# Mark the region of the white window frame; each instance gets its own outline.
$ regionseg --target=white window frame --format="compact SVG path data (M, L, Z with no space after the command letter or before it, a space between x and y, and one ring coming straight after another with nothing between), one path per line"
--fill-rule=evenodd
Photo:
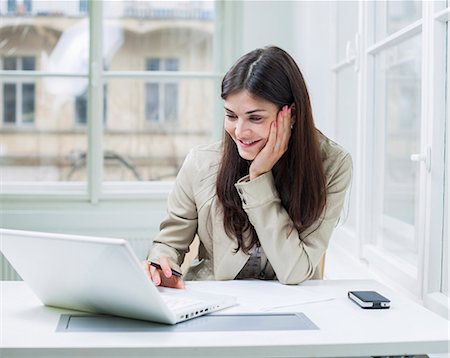
M448 261L448 226L450 222L450 213L448 207L449 194L447 190L447 198L444 197L446 184L448 191L450 180L449 176L450 164L449 155L445 159L445 145L449 154L450 117L449 103L450 99L450 42L448 36L450 32L450 4L447 4L447 8L436 12L430 5L429 9L430 13L428 27L433 40L429 42L431 59L430 74L431 83L429 97L430 111L435 119L439 118L430 134L433 140L433 151L431 159L432 171L427 190L429 199L428 226L426 230L426 238L424 288L423 300L426 307L446 317L450 317L450 311L449 296L442 292L442 281L445 276L443 260L444 256ZM447 53L441 43L445 42L447 37ZM447 169L447 178L444 177L444 165ZM445 214L445 200L447 200L447 211ZM443 68L447 70L446 74L441 73ZM448 142L444 143L444 133ZM443 79L446 78L446 88ZM444 97L447 92L447 98ZM448 280L448 271L446 275Z
M333 51L336 57L337 61L332 65L331 70L333 73L333 81L334 113L337 113L337 79L340 71L351 67L357 74L357 95L356 102L357 108L356 113L357 119L360 117L362 98L362 93L361 88L362 84L359 51L360 53L361 39L359 29L356 29L355 35L353 39L348 41L347 45L346 58L342 59L337 59L337 41L332 41ZM344 223L335 234L346 248L354 255L358 257L361 255L361 246L358 239L358 232L362 232L361 223L362 223L361 210L356 209L361 207L362 203L361 190L357 191L353 189L360 186L364 179L363 175L363 170L354 170L352 182L352 186L348 195L356 196L355 200L356 208L348 208L355 211L356 227L349 227ZM357 120L356 136L357 146L358 150L362 146L362 133L364 130L362 121ZM363 159L361 151L357 150L356 157L352 157L353 164L354 168L360 168L363 164ZM339 2L334 2L332 9L333 28L337 27L337 15ZM362 8L361 3L358 3L358 12L361 16ZM360 15L357 27L360 28L362 20ZM350 200L349 196L345 200ZM346 201L345 205L349 204Z

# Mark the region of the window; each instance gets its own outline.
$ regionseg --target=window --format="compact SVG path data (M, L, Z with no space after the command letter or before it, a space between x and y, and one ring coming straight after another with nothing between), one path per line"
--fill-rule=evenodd
M421 37L417 36L381 52L375 59L375 72L377 76L375 92L374 132L376 136L374 142L376 146L374 173L379 173L377 189L380 194L376 206L379 244L387 251L417 268L418 241L416 235L416 211L418 206L419 174L419 165L410 160L411 155L420 152L421 98Z
M7 125L20 125L33 124L35 117L35 83L28 80L23 80L11 83L6 80L3 84L3 123ZM11 71L20 70L35 70L35 57L3 57L3 69Z
M398 1L375 1L375 30L376 40L380 40L402 29L420 19L422 15L422 1L400 0Z
M331 70L335 71L337 112L336 133L338 142L359 154L361 159L355 163L353 183L362 186L356 188L356 197L361 198L354 231L360 240L356 254L377 276L401 287L421 299L431 310L448 313L448 249L450 212L449 111L450 86L449 31L449 1L422 2L418 1L383 1L371 2L359 1L359 14L355 12L356 4L349 2L339 2L336 9L337 27L332 36L337 36L337 61ZM361 49L354 45L352 23L360 36ZM339 241L346 252L353 251L352 242ZM356 106L361 109L354 114L350 104L353 98ZM359 65L356 74L352 68L353 64ZM345 228L352 230L350 221ZM355 141L355 130L359 137Z
M32 11L32 0L24 0L23 2L26 12L29 13Z
M10 13L15 13L16 11L16 0L7 0L7 12Z
M22 14L27 14L31 13L32 9L32 0L7 0L7 12L10 14L17 14L15 13Z
M356 249L356 226L357 218L356 197L358 185L356 178L358 173L357 158L357 132L358 128L357 115L358 107L357 102L358 94L357 90L358 84L358 59L356 58L358 25L358 2L341 1L335 3L336 9L336 22L337 28L336 35L336 61L333 70L335 74L336 84L336 121L340 124L336 126L336 141L346 149L352 156L354 168L352 187L349 191L346 203L344 209L343 223L346 230L345 238L353 237L353 245Z
M177 120L178 114L178 84L175 82L171 83L166 81L167 82L150 82L146 84L146 120L152 122L173 122ZM162 59L158 58L151 58L146 60L146 70L151 71L179 71L179 60L175 58Z
M79 9L80 13L87 13L88 11L88 0L79 0Z

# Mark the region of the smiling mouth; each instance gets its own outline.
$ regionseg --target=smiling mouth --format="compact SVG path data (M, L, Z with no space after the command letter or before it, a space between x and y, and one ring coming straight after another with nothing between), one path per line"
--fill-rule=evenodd
M260 141L260 140L251 141L247 141L239 140L238 138L238 141L240 145L245 147L249 147Z

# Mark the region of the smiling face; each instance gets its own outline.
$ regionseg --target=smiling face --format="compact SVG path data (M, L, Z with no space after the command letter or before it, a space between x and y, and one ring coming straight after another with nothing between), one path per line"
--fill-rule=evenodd
M269 136L271 123L277 118L278 109L276 105L271 102L265 100L251 95L248 91L245 90L229 95L224 102L225 112L225 121L224 126L226 131L236 143L239 154L245 160L253 160L266 144Z

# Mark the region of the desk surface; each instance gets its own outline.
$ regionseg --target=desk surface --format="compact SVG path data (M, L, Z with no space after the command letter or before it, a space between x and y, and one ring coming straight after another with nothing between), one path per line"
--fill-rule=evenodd
M336 297L331 300L281 308L277 312L302 312L318 326L319 330L294 331L194 332L161 333L149 332L86 332L67 333L55 332L61 314L74 311L43 306L24 282L0 282L0 356L67 357L95 356L102 357L139 357L143 356L164 357L179 355L185 357L312 357L347 357L354 356L419 354L448 352L449 338L449 322L408 299L374 281L348 280L310 281L292 288L304 288L319 295ZM347 298L348 290L376 290L391 299L391 308L386 310L363 310ZM257 285L262 292L268 289L275 290L276 285L258 281ZM223 289L228 282L210 282L211 290ZM239 312L240 307L234 307L229 312Z

